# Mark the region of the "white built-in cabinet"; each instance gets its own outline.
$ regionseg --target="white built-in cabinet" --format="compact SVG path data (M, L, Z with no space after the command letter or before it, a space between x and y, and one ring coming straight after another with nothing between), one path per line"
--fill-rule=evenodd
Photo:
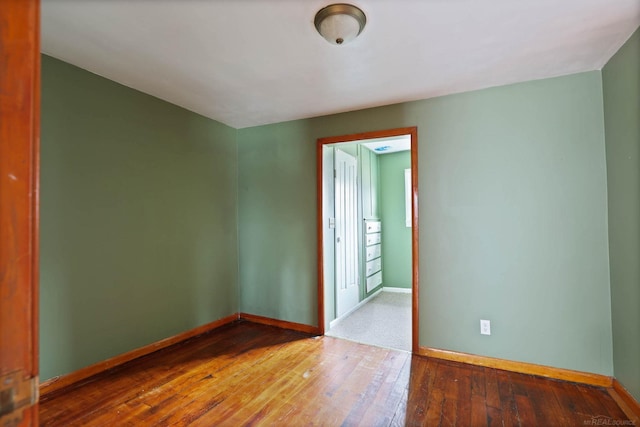
M379 204L379 175L378 156L370 150L362 146L360 151L361 181L362 213L363 219L380 219Z
M362 232L363 249L362 258L362 268L365 285L364 298L382 284L382 224L380 218L379 195L379 170L378 155L361 145L359 152L360 166L360 181Z
M382 254L381 225L381 221L377 220L365 220L365 263L366 293L370 293L382 284Z

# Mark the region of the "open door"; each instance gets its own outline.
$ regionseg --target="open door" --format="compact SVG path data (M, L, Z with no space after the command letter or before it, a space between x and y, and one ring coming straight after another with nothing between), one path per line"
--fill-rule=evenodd
M0 0L0 426L38 426L38 323L38 193L40 58L39 31L39 0Z
M358 304L360 292L359 285L358 238L358 206L357 161L355 157L341 150L336 148L334 165L335 177L335 250L336 316L340 317L351 310Z

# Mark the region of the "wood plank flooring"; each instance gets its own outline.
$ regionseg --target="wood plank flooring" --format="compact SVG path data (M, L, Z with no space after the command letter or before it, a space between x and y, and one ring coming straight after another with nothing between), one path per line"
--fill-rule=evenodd
M46 426L136 426L147 425L242 426L247 425L408 426L572 426L597 425L599 419L620 425L629 420L604 389L417 356L404 352L363 345L331 337L310 337L300 333L247 322L238 322L146 356L87 380L80 384L42 397L40 408L40 423Z

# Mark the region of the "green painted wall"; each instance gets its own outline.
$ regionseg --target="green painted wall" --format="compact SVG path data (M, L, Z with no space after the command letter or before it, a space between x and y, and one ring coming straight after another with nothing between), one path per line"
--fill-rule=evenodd
M640 401L640 224L640 30L638 30L614 56L603 69L604 116L605 120L609 227L609 246L612 308L614 373L616 378Z
M601 74L598 71L329 116L238 130L240 306L242 311L307 324L317 324L316 138L416 125L419 133L420 282L420 345L612 375L611 322L607 237L606 179ZM480 318L492 320L492 336L479 335Z
M383 270L383 287L411 288L412 272L411 228L406 227L405 216L405 169L411 168L411 155L410 151L378 155L380 171L380 207L383 226L382 234L383 240L382 248Z
M66 373L225 316L237 311L237 153L234 129L43 55L42 62L41 206L40 359L42 380Z
M317 277L316 198L316 147L314 133L308 126L308 121L301 120L270 126L250 128L238 130L238 162L239 166L238 185L239 258L241 265L239 276L240 311L299 323L317 325Z

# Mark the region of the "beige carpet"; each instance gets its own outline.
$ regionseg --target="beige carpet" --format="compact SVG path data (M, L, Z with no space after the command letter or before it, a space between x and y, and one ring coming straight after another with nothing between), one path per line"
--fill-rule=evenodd
M411 351L411 294L382 291L364 305L334 326L326 335L377 346L407 351Z

